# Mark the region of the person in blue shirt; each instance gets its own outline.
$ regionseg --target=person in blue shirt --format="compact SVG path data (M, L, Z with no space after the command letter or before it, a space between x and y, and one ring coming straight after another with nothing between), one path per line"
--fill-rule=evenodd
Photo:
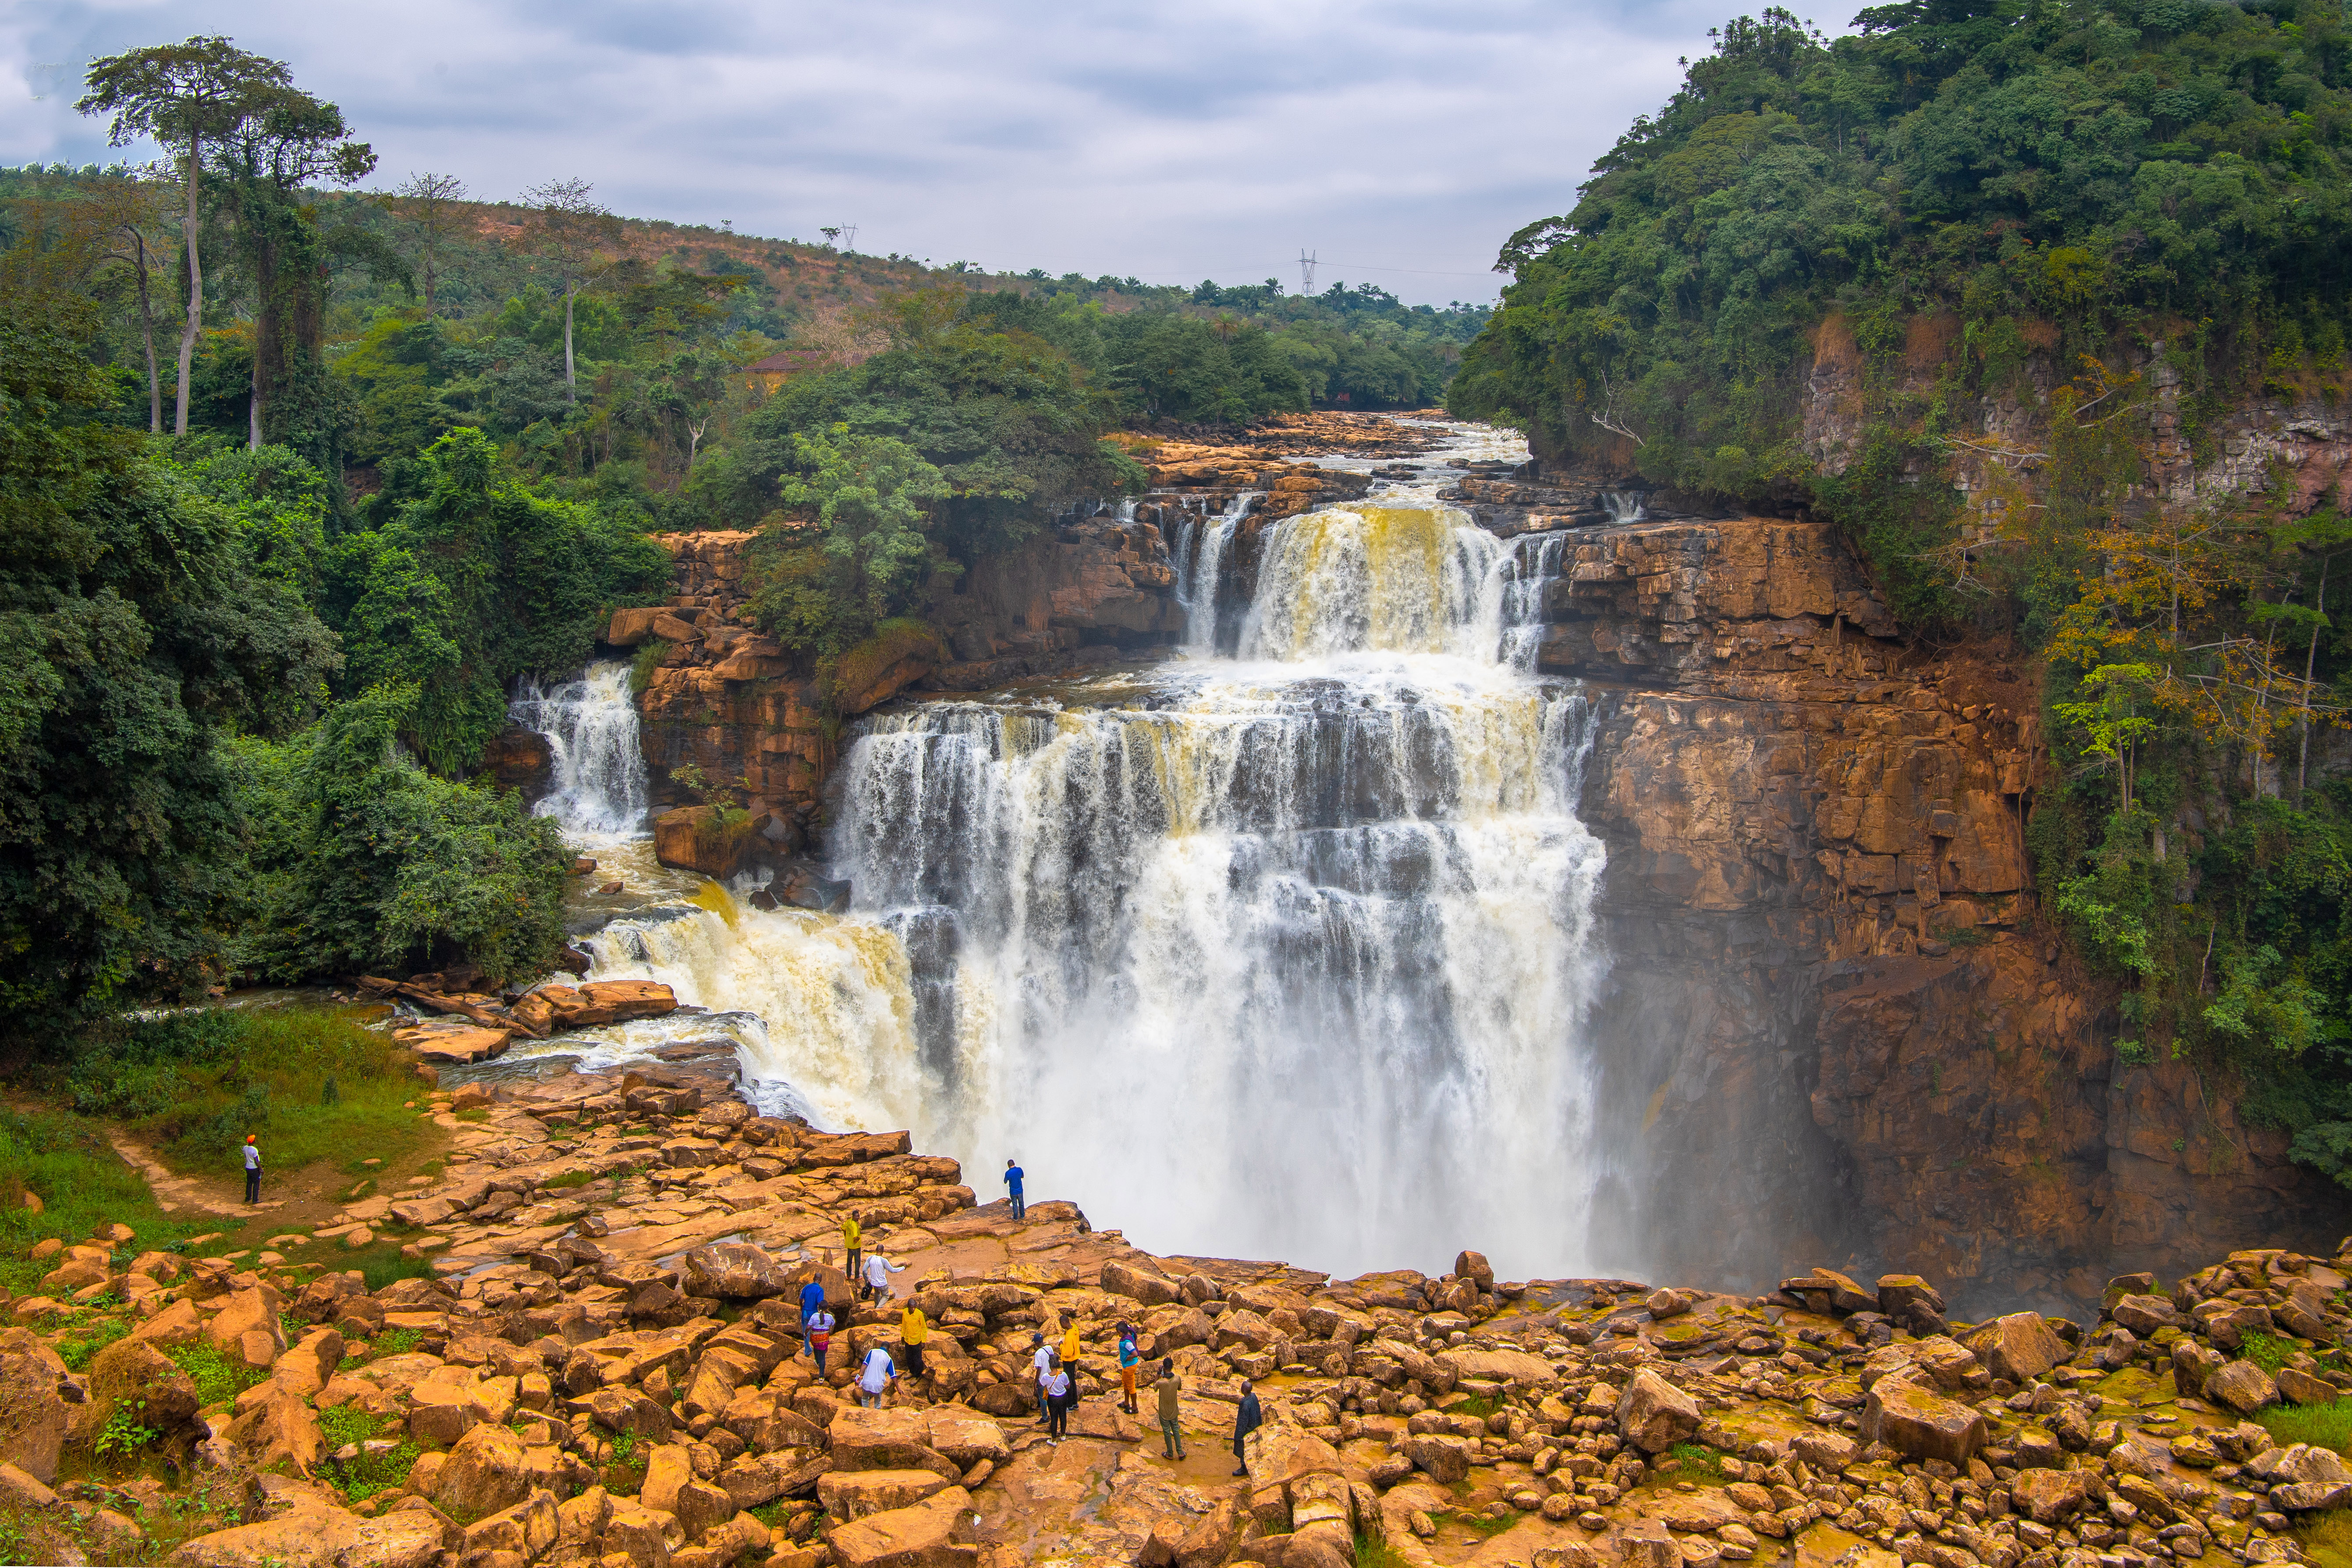
M1124 1409L1129 1415L1139 1415L1138 1400L1137 1370L1140 1359L1137 1342L1137 1331L1131 1323L1122 1321L1118 1327L1118 1354Z
M825 1293L824 1285L819 1279L813 1278L804 1283L799 1298L800 1319L804 1339L806 1334L810 1319L824 1305Z
M1009 1188L1011 1205L1013 1217L1018 1221L1025 1217L1025 1206L1024 1195L1024 1171L1013 1160L1008 1159L1003 1178Z

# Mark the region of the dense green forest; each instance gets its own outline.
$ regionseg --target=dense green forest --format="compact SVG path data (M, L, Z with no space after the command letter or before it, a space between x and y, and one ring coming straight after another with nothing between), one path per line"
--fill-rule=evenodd
M2339 626L2352 524L2284 481L2247 494L2187 485L2248 410L2341 409L2352 268L2352 33L2340 5L2308 0L1912 0L1863 9L1854 35L1828 40L1779 7L1727 25L1672 100L1598 161L1570 211L1522 228L1501 254L1513 280L1448 394L1454 412L1521 425L1547 457L1757 505L1809 507L1842 524L1870 560L1915 640L2040 654L2056 780L2037 803L2030 831L2044 908L2119 986L2116 1048L2127 1062L2179 1055L2243 1081L2252 1114L2296 1131L2295 1156L2352 1184L2352 784L2338 767L2352 697L2352 649ZM1842 434L1806 426L1814 376L1845 374Z

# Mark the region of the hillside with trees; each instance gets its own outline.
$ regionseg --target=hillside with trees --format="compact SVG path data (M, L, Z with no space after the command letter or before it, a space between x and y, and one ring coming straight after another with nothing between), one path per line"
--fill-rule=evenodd
M2273 471L2224 483L2228 455L2298 419L2331 430L2348 391L2345 328L2352 272L2352 35L2338 6L2305 0L1910 0L1864 8L1855 35L1829 40L1779 6L1727 25L1672 100L1597 162L1570 210L1521 228L1500 255L1514 280L1447 395L1454 412L1520 425L1548 460L1725 505L1811 510L1836 520L1865 555L1913 638L2036 662L2058 783L2039 799L2030 829L2045 909L2115 985L2116 1051L2128 1061L2177 1054L2247 1083L2254 1113L2297 1131L2296 1156L2352 1181L2352 790L2339 766L2352 694L2352 647L2343 637L2347 496Z

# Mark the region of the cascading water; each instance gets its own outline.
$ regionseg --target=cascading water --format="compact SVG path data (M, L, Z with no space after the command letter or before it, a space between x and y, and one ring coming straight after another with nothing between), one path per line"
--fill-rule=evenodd
M1543 547L1507 546L1436 503L1388 496L1398 504L1328 509L1272 525L1234 660L1204 655L1066 700L943 701L866 722L844 761L833 846L862 912L902 932L919 976L939 991L889 1088L925 1144L961 1154L977 1185L1010 1155L1030 1169L1036 1189L1101 1205L1145 1246L1283 1257L1327 1269L1444 1260L1470 1236L1533 1267L1600 1266L1582 1215L1603 1173L1588 1137L1591 1057L1578 1031L1604 965L1590 933L1603 850L1575 816L1589 713L1577 691L1526 675L1517 636ZM1233 531L1221 518L1200 542L1189 595L1195 624L1214 595L1211 541Z
M533 806L536 814L554 817L570 837L605 837L635 834L644 831L649 795L647 775L640 747L638 714L630 687L630 665L615 660L591 664L579 677L543 690L536 681L524 680L509 707L512 720L547 738L551 754L552 789Z

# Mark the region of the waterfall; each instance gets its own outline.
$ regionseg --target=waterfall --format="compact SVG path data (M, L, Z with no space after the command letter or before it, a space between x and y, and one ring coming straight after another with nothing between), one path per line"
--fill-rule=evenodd
M888 1040L889 1063L845 1068L873 1098L862 1110L963 1158L977 1187L1012 1156L1031 1171L1034 1189L1097 1206L1149 1247L1286 1258L1325 1269L1443 1265L1464 1245L1546 1273L1597 1265L1586 1215L1602 1181L1589 1130L1593 1062L1580 1026L1604 971L1591 913L1605 854L1576 813L1592 715L1573 687L1530 679L1518 652L1558 545L1503 545L1451 507L1402 502L1308 512L1272 526L1234 659L1210 658L1216 564L1242 510L1204 526L1188 586L1194 656L1087 705L1086 694L934 702L863 723L840 768L831 851L856 888L856 918L895 934L908 958L910 1034Z
M1204 653L1213 652L1218 641L1218 595L1225 553L1235 532L1264 491L1243 491L1235 496L1222 513L1197 525L1198 538L1179 541L1177 554L1178 573L1177 597L1186 609L1185 647Z
M569 837L590 837L643 834L649 800L648 775L640 745L638 719L627 661L611 660L589 665L580 677L544 689L528 678L520 685L509 710L515 722L547 738L551 754L552 789L533 806L538 815L554 817Z

